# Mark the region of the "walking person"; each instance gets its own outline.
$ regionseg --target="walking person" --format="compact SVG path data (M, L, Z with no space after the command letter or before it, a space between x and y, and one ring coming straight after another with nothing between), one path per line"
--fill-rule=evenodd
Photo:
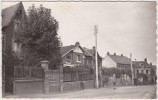
M116 77L114 73L112 78L114 89L115 91L116 88Z

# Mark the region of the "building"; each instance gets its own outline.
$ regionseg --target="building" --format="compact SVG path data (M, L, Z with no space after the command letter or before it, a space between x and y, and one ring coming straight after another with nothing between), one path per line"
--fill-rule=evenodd
M75 45L65 46L61 47L61 51L63 66L66 67L70 67L81 66L95 68L95 50L94 46L93 49L82 48L79 43L80 42L76 42ZM99 55L98 53L98 66L101 67L102 67L102 59Z
M149 75L151 74L151 66L147 63L147 59L145 57L144 61L133 61L134 65L133 68L134 66L134 74L136 78L139 73L143 73Z
M146 81L151 82L151 74L152 68L151 70L152 64L150 64L147 62L147 58L145 58L144 61L133 61L134 67L133 65L134 69L134 72L133 70L134 74L134 76L137 80L138 78L138 82L139 80L142 84L143 83ZM142 74L146 75L147 76L145 80L145 76L144 75L144 78Z
M21 48L21 47L20 43L16 42L15 39L15 35L18 30L18 26L20 22L21 19L26 15L24 9L22 2L21 2L17 4L4 9L2 9L2 63L4 67L5 65L5 72L2 73L5 74L6 85L6 89L9 90L10 90L11 83L9 81L14 75L13 70L15 61L12 59L14 59L13 55L15 55L19 56Z
M131 67L131 59L125 56L122 55L124 54L118 55L115 54L117 53L112 54L111 55L108 51L107 54L103 60L103 67L109 68L113 68L126 69L130 69Z

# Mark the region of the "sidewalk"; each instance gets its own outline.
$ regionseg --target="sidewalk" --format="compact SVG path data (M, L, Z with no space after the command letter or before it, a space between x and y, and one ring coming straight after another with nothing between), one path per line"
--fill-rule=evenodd
M123 98L121 99L130 98L146 98L150 99L151 98L156 98L154 97L155 91L155 86L151 86L153 85L149 86L129 86L121 87L117 87L117 88L115 91L114 89L109 87L107 88L92 89L88 89L76 91L72 91L59 93L43 94L35 94L19 95L8 95L4 97L6 98L113 98L111 99L120 98L118 99Z

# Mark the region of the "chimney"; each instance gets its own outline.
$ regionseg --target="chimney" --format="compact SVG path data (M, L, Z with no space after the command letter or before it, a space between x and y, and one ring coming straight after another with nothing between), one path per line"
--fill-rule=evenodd
M77 46L81 44L78 42L75 43L76 47Z
M150 66L152 66L152 63L150 63Z
M147 58L146 58L144 60L147 64Z
M116 53L113 54L116 56Z
M107 52L107 56L108 55L111 53Z
M95 50L95 46L93 46L93 50Z
M123 54L120 55L123 56Z

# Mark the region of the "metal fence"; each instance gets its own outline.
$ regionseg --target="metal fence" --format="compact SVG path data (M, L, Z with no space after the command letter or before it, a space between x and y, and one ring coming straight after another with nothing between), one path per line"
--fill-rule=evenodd
M44 75L44 72L42 68L37 68L27 67L23 67L17 66L15 67L14 68L14 78L17 79L43 79Z
M81 71L63 71L63 81L65 82L69 82L80 81L93 80L94 78L94 74L91 73L90 70L83 70Z

